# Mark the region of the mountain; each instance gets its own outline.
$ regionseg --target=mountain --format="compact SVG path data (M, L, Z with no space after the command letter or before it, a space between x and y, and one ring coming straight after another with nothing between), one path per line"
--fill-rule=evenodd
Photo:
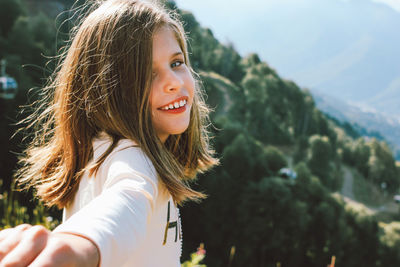
M351 101L372 107L380 112L393 115L400 114L400 45L400 14L386 4L368 0L281 0L261 1L249 0L245 6L239 9L239 1L233 1L221 15L220 8L223 3L215 3L210 1L210 5L180 0L179 4L186 7L194 5L196 16L213 29L218 29L218 38L231 40L242 54L255 51L284 77L291 79L301 86L320 91L345 101Z
M377 137L379 140L383 138L391 145L397 160L400 160L400 119L395 116L391 116L377 112L376 110L370 109L347 102L320 92L313 90L312 94L318 108L322 111L342 122L349 122L361 135L366 136Z

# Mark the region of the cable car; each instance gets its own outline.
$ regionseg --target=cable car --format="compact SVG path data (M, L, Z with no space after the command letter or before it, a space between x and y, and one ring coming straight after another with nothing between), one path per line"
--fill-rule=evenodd
M15 79L6 75L5 70L6 61L1 59L1 64L0 83L0 98L7 99L14 99L17 93L18 85Z

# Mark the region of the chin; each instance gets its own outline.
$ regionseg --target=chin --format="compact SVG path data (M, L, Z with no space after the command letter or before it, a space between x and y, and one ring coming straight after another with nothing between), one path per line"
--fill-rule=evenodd
M185 127L185 128L178 130L174 130L176 131L171 132L171 135L178 135L184 133L187 129L189 127Z
M174 135L178 134L182 134L183 133L188 129L189 125L189 120L185 121L180 121L180 123L179 124L171 125L171 127L169 129L169 133Z

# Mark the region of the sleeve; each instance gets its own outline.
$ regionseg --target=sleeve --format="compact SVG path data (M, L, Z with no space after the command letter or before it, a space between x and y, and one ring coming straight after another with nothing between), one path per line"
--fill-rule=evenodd
M103 174L107 176L102 193L58 227L54 231L81 235L93 241L98 247L100 251L100 267L121 266L143 241L145 237L147 223L150 218L158 192L157 189L157 177L144 174L145 172L150 173L145 167L148 163L134 154L129 154L129 151L125 151L108 163ZM128 157L124 157L124 152L128 152ZM140 172L136 169L142 169Z

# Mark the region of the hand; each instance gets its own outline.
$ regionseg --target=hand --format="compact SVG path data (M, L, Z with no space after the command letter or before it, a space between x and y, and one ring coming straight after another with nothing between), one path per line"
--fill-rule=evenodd
M27 224L23 224L14 228L6 229L0 232L0 267L21 267L28 266L32 267L79 266L91 266L96 267L99 263L99 252L96 246L89 240L81 236L67 233L52 233L42 226L32 226Z

